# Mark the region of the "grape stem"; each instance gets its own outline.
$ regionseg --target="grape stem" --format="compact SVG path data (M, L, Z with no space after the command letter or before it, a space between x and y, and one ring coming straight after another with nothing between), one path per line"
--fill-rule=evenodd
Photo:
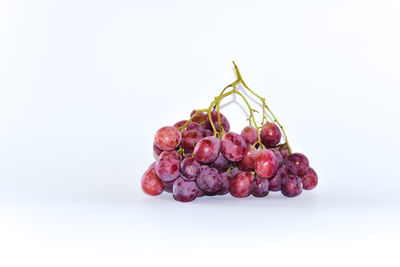
M263 118L261 124L263 125L265 121L268 122L268 119L266 115L266 109L273 118L275 123L279 126L282 131L284 135L285 141L287 145L289 153L293 153L291 149L288 142L287 136L282 125L280 123L267 105L264 98L260 96L250 89L244 81L235 62L233 61L237 77L237 80L230 84L225 87L222 91L219 96L215 97L207 109L198 109L184 125L178 128L183 133L187 126L198 114L203 112L207 113L208 119L210 123L215 137L216 135L219 139L226 132L221 123L220 104L221 100L230 95L235 94L239 95L244 101L249 110L250 114L249 121L251 126L251 120L253 123L255 128L257 129L258 139L256 143L252 145L255 147L258 143L261 148L265 148L261 141L260 131L261 127L258 126L254 116L253 109L246 98L243 94L237 91L237 85L241 83L245 89L246 89L261 101L263 108L262 114ZM219 129L217 130L211 115L211 111L213 111L217 108L218 122ZM229 91L225 92L228 88L233 88Z

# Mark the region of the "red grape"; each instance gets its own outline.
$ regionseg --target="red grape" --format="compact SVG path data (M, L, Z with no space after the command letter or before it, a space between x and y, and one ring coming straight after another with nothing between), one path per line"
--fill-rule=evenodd
M193 181L189 181L182 179L184 178L178 177L180 178L176 179L173 185L173 196L175 200L183 202L187 202L192 201L197 197L197 193L198 189L195 182Z
M155 137L155 143L157 147L163 150L173 150L177 147L178 147L181 142L181 135L178 129L175 128L170 126L166 126L161 128L156 132Z
M182 153L181 155L178 151L174 150L169 150L171 151L163 151L159 156L160 160L162 158L168 157L172 157L178 159L178 160L182 160Z
M251 126L247 126L242 130L241 135L245 141L248 145L252 145L257 142L258 138L258 135L257 130L255 127Z
M235 162L239 161L243 159L246 153L247 144L246 143L243 138L243 137L238 134L232 132L228 132L222 136L221 143L221 151L224 157L229 160Z
M230 166L230 162L220 153L215 161L214 161L209 165L212 167L216 169L220 172L224 172L228 170Z
M264 197L268 195L269 191L269 183L268 179L263 178L259 178L257 175L254 180L252 182L252 192L253 196L258 197Z
M213 131L208 129L205 129L204 131L204 135L205 137L209 136L213 136Z
M187 130L189 131L184 131L182 138L182 140L181 145L185 152L185 153L189 153L193 152L194 148L198 141L199 141L203 138L203 134L200 133L200 132L193 130Z
M196 144L194 151L195 158L201 163L210 163L215 160L218 156L220 151L220 140L217 138L213 136L209 136L202 139Z
M254 179L253 173L249 172L238 172L232 179L230 187L230 192L232 196L239 198L243 198L249 196L251 193L251 184Z
M174 180L170 181L167 181L169 182L163 181L162 182L162 183L164 187L164 191L170 193L174 192L173 191L173 183L176 181Z
M155 166L155 169L157 174L163 182L164 181L171 181L176 179L179 175L179 168L180 162L178 159L171 157L166 157L158 160Z
M215 168L211 168L209 167L207 168L203 168L203 169L200 174L196 181L197 185L200 189L206 193L216 193L221 188L222 184L222 179L218 172Z
M313 168L310 167L306 173L304 175L300 176L302 180L303 184L303 189L308 190L310 190L316 187L318 182L318 177L316 173Z
M197 115L191 120L200 124L205 124L207 119L207 113L203 112L201 112L197 114ZM192 117L197 111L198 110L193 110L190 115Z
M173 127L177 129L183 126L187 121L188 120L182 120L178 122L173 125Z
M294 153L289 155L285 163L286 166L289 173L296 175L303 175L308 171L309 167L309 162L307 158L304 154L298 153Z
M246 153L243 159L237 165L240 170L245 171L252 171L254 168L254 160L258 153L258 150L249 146L248 146L246 150Z
M286 143L278 146L277 147L278 150L282 156L284 160L288 158L287 157L290 155L289 151L288 146Z
M276 159L277 163L278 170L283 164L283 158L281 154L276 149L272 148L268 149L272 152L273 152L274 155Z
M153 144L153 149L154 153L158 156L164 151L162 150L158 147L157 146L154 142Z
M141 183L143 191L148 194L153 196L161 194L163 191L164 187L161 180L160 179L157 175L154 168L151 168L146 171L142 177Z
M220 189L217 193L217 195L224 195L228 193L230 188L230 184L231 176L225 172L221 173L220 174L222 182L221 188Z
M221 125L218 124L218 112L216 111L211 111L211 116L214 126L217 131L219 131L221 127L219 126L222 126L225 132L229 132L230 130L230 124L229 122L223 114L221 112L220 115ZM207 117L205 127L206 129L213 130L211 123L209 119L208 114Z
M274 147L280 142L281 136L281 132L279 128L276 124L269 122L268 122L262 126L260 135L261 137L261 141L264 145L265 147L270 148Z
M277 162L273 153L269 150L263 150L259 151L254 161L255 172L256 172L259 177L264 178L269 178L273 176L276 173L277 169Z
M281 183L283 178L287 176L288 176L288 174L284 166L280 167L277 172L272 178L269 179L269 190L272 191L280 191L281 189Z
M185 129L185 131L194 130L200 132L202 135L204 132L204 127L198 123L192 121L190 122L189 122Z
M188 180L193 180L197 179L200 173L200 164L195 158L191 157L187 157L181 162L180 167L181 176L185 179Z
M285 176L282 180L281 187L281 191L284 196L289 197L294 197L300 195L302 191L302 181L300 177L296 175L287 175L289 176Z

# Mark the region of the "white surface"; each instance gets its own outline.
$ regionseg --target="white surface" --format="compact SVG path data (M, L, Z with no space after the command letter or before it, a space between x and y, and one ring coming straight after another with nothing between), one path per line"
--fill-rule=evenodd
M398 155L400 76L400 5L398 1L108 1L3 1L0 8L0 266L142 266L151 265L195 266L218 265L265 266L273 264L300 266L359 266L363 265L398 266L398 243L400 236ZM152 141L154 132L160 127L186 118L193 108L206 107L225 85L235 80L231 60L236 60L248 85L264 96L286 129L294 149L305 153L320 176L319 188L290 200L273 193L266 199L221 197L199 199L189 204L176 203L169 194L151 198L142 193L140 186L141 175L152 161ZM234 104L223 110L237 132L245 125L245 116L239 107Z

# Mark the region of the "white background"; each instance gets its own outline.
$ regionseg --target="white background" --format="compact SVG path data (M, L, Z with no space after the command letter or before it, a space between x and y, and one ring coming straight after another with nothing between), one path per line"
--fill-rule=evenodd
M206 266L210 265L271 266L359 266L364 265L399 266L398 247L400 235L399 119L400 75L400 2L395 0L367 1L174 1L77 1L13 1L1 0L0 5L0 266ZM230 196L198 199L191 203L177 203L167 193L154 198L141 192L140 178L154 158L152 152L153 133L160 127L188 117L192 109L206 107L225 85L235 80L231 60L236 61L248 86L267 98L267 102L285 127L294 150L305 153L318 173L320 182L317 188L293 199L284 198L278 193L272 193L265 199L236 199ZM234 131L241 131L247 117L235 102L222 111L230 120Z

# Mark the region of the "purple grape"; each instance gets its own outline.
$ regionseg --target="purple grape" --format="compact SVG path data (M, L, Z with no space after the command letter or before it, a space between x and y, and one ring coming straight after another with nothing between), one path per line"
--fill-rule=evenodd
M192 122L189 122L185 129L185 131L193 130L197 131L203 135L204 131L204 127L198 123L196 122L190 121Z
M178 129L184 125L187 121L188 120L182 120L178 122L173 125L174 128Z
M281 191L284 196L289 197L294 197L300 195L302 191L302 181L300 177L296 175L287 175L289 176L285 176L282 180L281 187Z
M248 146L244 157L237 165L240 170L245 171L252 171L254 168L254 161L258 153L258 150L249 146Z
M254 180L252 182L252 192L253 196L258 197L264 197L268 195L269 191L269 183L268 179L263 178L259 178L257 175Z
M192 153L194 150L195 145L203 138L203 136L200 132L193 130L187 130L189 131L184 131L182 138L182 140L181 145L185 152L186 153Z
M173 185L173 195L174 199L178 201L185 202L193 201L197 196L197 192L198 190L195 182L193 181L189 181L182 179L184 178L178 177L180 178L176 179Z
M175 158L169 157L164 157L166 158L162 158L157 161L155 167L155 171L162 181L167 182L172 181L178 178L179 174L179 169L180 161Z
M201 112L199 113L191 120L200 124L201 124L201 125L206 123L207 117L207 113L203 112ZM197 111L198 110L193 110L190 115L191 118Z
M213 136L209 136L202 139L197 143L194 150L194 154L197 161L201 163L210 163L217 159L218 156L220 151L220 140L217 138Z
M287 176L288 176L288 174L284 166L280 167L277 172L272 178L269 179L269 190L272 191L280 191L281 189L281 183L283 178Z
M249 172L239 172L232 178L230 188L230 192L232 196L239 198L243 198L249 196L251 193L251 184L254 179L253 173Z
M220 189L217 193L217 195L224 195L228 193L230 188L230 180L232 179L230 175L225 172L221 173L220 174L222 182L222 185Z
M258 133L256 128L252 126L247 126L242 130L241 135L247 144L248 145L252 145L258 141Z
M153 149L154 153L158 156L164 151L159 148L157 146L154 142L153 144Z
M298 153L294 153L289 155L285 163L287 169L289 173L296 175L303 175L308 171L309 167L309 162L307 158L304 154Z
M273 176L276 172L277 170L277 162L273 153L269 150L263 150L259 151L254 161L254 165L255 171L259 177L264 178L269 178Z
M232 178L237 174L242 171L237 167L233 167L230 171L229 173Z
M162 183L164 187L164 191L170 193L174 192L173 191L173 185L175 181L176 180L172 180L172 181L165 182L167 181L162 181Z
M220 153L216 160L211 163L210 166L216 169L220 172L225 172L229 169L230 165L230 162Z
M264 145L265 147L270 148L274 147L280 142L281 136L281 132L279 128L276 124L269 122L268 122L262 126L260 135L261 137L261 141Z
M221 112L220 114L221 125L226 133L230 131L230 126L229 122L226 118ZM221 127L220 126L218 123L218 115L217 111L211 111L211 116L214 126L217 131L219 131ZM205 127L206 129L213 130L208 115L207 117Z
M203 169L200 174L196 181L197 185L200 189L206 193L216 193L221 188L222 184L222 179L218 172L215 168L211 168L209 167L207 168L203 168Z
M170 126L166 126L161 128L156 132L155 137L155 143L158 148L168 151L169 150L173 150L177 147L178 147L181 142L181 135L178 129L175 128Z
M221 143L221 152L225 158L231 161L235 162L239 161L243 159L246 153L247 145L242 136L232 132L228 132L222 136Z
M159 159L167 157L172 157L178 159L179 161L182 160L182 156L178 151L174 150L169 150L171 151L164 151L159 155Z
M316 187L318 182L318 177L316 173L313 168L310 167L306 173L304 175L300 176L302 180L303 184L303 189L308 190L310 190Z
M197 179L200 173L200 164L195 158L191 157L187 158L186 158L181 162L180 167L180 172L182 177L187 180L193 180Z
M278 150L282 156L284 160L287 159L290 154L289 151L288 146L286 143L278 146L277 147Z
M204 135L205 137L209 136L213 136L213 131L208 129L205 129L204 131Z
M277 163L278 169L283 165L283 158L280 152L279 152L275 149L273 148L268 149L272 152L273 152L274 155L276 159Z

